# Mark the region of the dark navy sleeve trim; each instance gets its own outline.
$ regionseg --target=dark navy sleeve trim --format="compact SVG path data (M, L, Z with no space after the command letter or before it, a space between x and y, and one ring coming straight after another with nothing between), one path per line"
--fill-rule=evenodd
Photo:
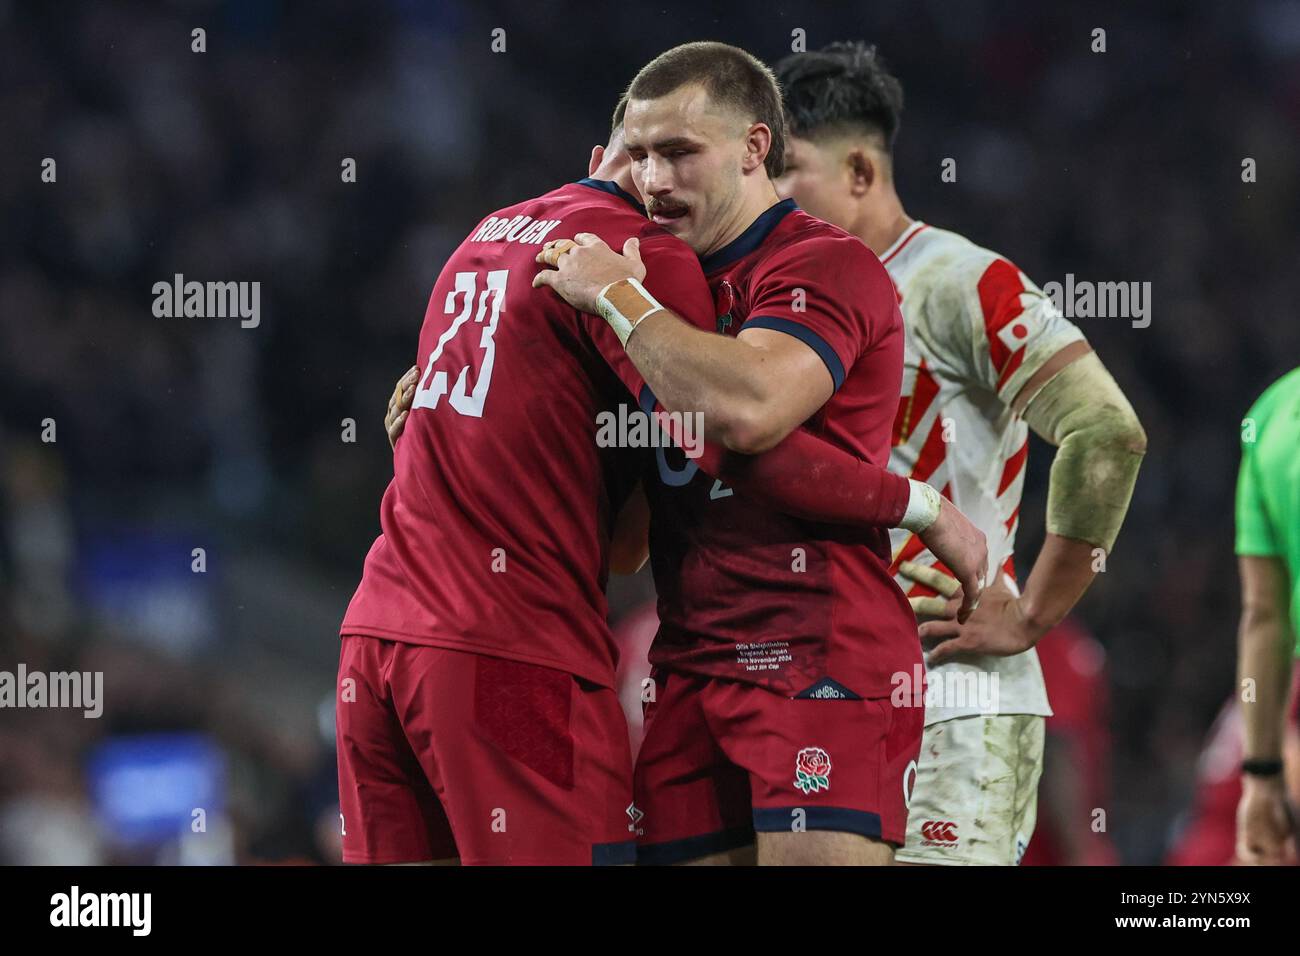
M833 379L834 388L837 392L845 380L845 369L837 353L824 339L810 328L790 319L765 316L758 316L748 319L743 325L741 331L748 328L762 328L786 333L798 339L811 348L824 362Z

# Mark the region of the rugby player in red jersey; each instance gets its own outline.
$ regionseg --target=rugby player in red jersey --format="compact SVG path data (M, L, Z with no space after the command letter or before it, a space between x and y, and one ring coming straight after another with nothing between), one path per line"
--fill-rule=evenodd
M854 530L790 518L664 454L646 488L651 505L651 548L662 624L651 652L658 686L636 768L636 803L643 816L639 859L648 862L740 862L756 843L758 863L889 863L905 832L906 802L922 730L921 696L890 702L896 675L917 673L921 658L915 616L889 572L890 546L883 528ZM666 52L642 69L630 85L624 131L634 179L654 221L695 249L714 294L718 334L707 333L641 285L656 276L633 241L585 233L547 245L538 259L556 268L536 277L576 307L604 317L647 382L646 397L673 411L703 411L706 433L748 453L769 449L802 425L876 466L886 464L902 372L903 332L893 286L878 259L858 240L778 199L773 183L783 161L783 104L770 70L742 50L719 43L691 43ZM964 621L983 582L969 578L961 615Z
M607 164L598 149L590 178L497 212L477 224L444 267L435 285L419 341L421 363L394 458L395 475L381 506L381 529L343 623L337 715L344 858L349 862L571 863L630 862L631 768L627 732L614 687L615 659L603 595L615 515L629 494L641 456L601 445L597 417L642 387L616 336L606 325L531 287L536 252L547 238L597 229L621 242L636 236L657 274L647 287L680 314L704 325L714 321L709 291L690 248L649 222L637 201L611 179L628 164L618 149ZM913 524L963 568L974 569L983 562L983 538L945 501L928 529L916 520L915 486L804 431L751 459L705 444L697 461L756 500L819 520L868 525ZM833 494L816 487L819 476L834 484Z
M1037 791L1044 758L1044 717L1052 712L1034 647L1087 590L1118 538L1146 445L1146 435L1129 401L1077 328L1060 313L1050 298L1006 258L954 232L909 218L897 191L893 147L902 112L903 90L871 46L836 42L820 50L789 55L774 67L783 89L788 127L786 169L776 189L816 215L849 231L880 256L896 288L905 330L904 374L890 460L890 469L945 490L987 535L990 591L965 625L950 619L944 595L954 584L907 531L893 531L894 569L918 616L927 655L926 731L910 806L908 839L898 862L938 865L1015 865L1035 827ZM1054 446L1046 513L1046 539L1021 592L1013 561L1031 429Z

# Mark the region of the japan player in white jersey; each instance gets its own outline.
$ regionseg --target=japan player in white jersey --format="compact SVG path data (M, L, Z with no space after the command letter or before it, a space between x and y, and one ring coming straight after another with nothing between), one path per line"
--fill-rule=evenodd
M1012 262L956 234L909 218L895 189L892 149L902 107L902 89L870 46L838 42L818 51L792 55L777 65L789 126L785 173L777 184L782 197L793 197L802 208L856 235L882 259L897 288L906 331L904 380L889 467L940 489L987 535L990 578L979 607L964 625L955 620L957 583L913 535L897 528L891 535L896 576L918 614L927 654L926 728L909 807L906 846L897 853L898 862L958 865L1017 864L1033 831L1043 747L1043 718L1051 714L1034 646L1078 601L1104 564L1128 507L1147 439L1130 405L1082 334ZM1049 487L1046 541L1020 592L1012 564L1030 428L1056 447ZM899 691L920 697L918 675L898 675Z

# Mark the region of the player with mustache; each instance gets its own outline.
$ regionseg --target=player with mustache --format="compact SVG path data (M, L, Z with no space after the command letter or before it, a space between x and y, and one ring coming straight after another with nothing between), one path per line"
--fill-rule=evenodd
M631 493L643 455L598 441L597 418L642 391L642 382L611 327L530 286L546 238L597 229L621 240L636 237L657 273L645 288L695 323L713 325L712 297L691 249L651 223L633 195L617 117L610 150L594 150L588 178L496 212L475 225L441 271L419 337L421 362L401 391L401 420L390 422L395 473L381 506L381 527L343 624L337 716L344 859L349 862L592 863L631 862L632 772L625 722L613 689L615 657L603 596L607 568L637 567L645 548L644 512ZM689 463L764 508L844 527L840 534L874 534L902 520L973 577L984 562L983 537L937 493L801 429L761 454L747 456L744 431L726 431Z
M804 522L769 510L742 493L729 494L692 465L663 455L646 486L653 516L650 554L658 591L661 625L650 655L657 687L636 769L636 802L644 816L639 858L646 862L737 862L755 845L759 864L890 863L903 839L924 711L913 699L891 700L898 675L911 675L922 662L914 614L891 575L888 536ZM539 259L556 267L537 276L573 306L603 317L648 385L643 397L673 411L703 411L708 435L729 435L754 452L772 446L801 425L874 464L886 462L902 373L903 329L892 284L880 263L858 239L779 198L773 181L782 174L785 134L781 98L771 72L747 52L719 43L692 43L671 49L643 68L629 85L624 138L635 182L653 220L696 251L713 293L718 334L701 330L643 286L656 277L633 240L616 252L594 234L545 248Z

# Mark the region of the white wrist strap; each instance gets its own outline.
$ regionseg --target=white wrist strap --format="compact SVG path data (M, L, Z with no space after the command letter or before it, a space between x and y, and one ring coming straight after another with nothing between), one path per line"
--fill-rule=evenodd
M624 347L638 324L651 314L662 310L662 306L649 294L638 280L631 277L608 284L601 291L596 300L597 311L613 329ZM630 316L623 313L607 296L610 289L624 281L640 295L636 305L637 314ZM621 298L627 301L629 297L625 295Z
M909 500L903 517L899 526L915 533L922 533L930 528L939 516L942 505L942 498L934 488L923 482L909 479Z

